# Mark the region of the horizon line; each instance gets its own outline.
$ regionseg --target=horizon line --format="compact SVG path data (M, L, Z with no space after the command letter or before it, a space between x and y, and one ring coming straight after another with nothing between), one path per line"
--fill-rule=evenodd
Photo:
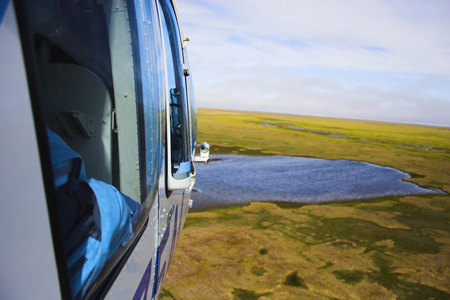
M313 117L328 118L349 120L364 121L368 121L386 123L390 123L410 125L416 125L433 127L437 127L450 128L450 124L446 125L447 124L442 124L421 122L403 121L384 119L373 119L369 118L365 119L364 118L348 117L332 116L328 115L312 114L306 114L292 113L280 111L264 111L244 109L237 109L223 108L213 107L197 106L197 108L200 108L222 110L242 112L268 113L277 114L281 114L298 116Z

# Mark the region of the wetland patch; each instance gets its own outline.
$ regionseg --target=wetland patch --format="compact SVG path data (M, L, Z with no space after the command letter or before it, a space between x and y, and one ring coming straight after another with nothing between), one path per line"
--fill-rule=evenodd
M289 129L289 130L305 132L317 134L324 135L334 138L339 138L346 139L363 141L380 143L381 144L390 144L389 142L378 140L373 140L369 139L352 137L344 135L323 130L312 129L308 129L300 127L297 127L291 124L285 124L280 120L278 120L282 123L268 121L256 123L257 124L263 126L278 128ZM409 145L395 144L395 146L400 147L413 149L430 151L446 153L449 152L445 149L436 149L432 147L419 145ZM250 124L255 124L255 123L251 122L247 122Z

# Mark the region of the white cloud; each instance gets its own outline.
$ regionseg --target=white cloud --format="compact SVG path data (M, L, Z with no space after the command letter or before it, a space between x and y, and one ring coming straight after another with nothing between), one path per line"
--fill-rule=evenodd
M199 106L268 111L295 112L301 114L315 114L348 117L434 123L450 125L450 121L441 112L450 110L450 59L450 2L434 0L429 1L411 0L388 1L378 0L367 1L345 0L262 1L252 0L207 1L177 0L185 35L191 38L189 49Z

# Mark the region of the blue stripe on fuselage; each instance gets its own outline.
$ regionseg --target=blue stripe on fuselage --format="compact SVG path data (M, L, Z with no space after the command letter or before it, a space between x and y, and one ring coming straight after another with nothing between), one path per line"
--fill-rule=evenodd
M153 259L151 259L147 267L135 293L135 294L132 299L135 300L139 300L143 298L141 297L145 294L144 298L142 299L146 300L147 299L148 291L150 287L150 281L153 267L152 260Z

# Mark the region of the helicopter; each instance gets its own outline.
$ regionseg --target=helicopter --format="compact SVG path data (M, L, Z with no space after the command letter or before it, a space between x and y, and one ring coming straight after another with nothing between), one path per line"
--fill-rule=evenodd
M74 0L10 1L0 2L0 135L1 139L0 162L0 227L2 243L0 255L0 299L158 299L178 239L192 201L191 195L195 181L195 162L209 162L209 144L202 144L200 157L195 155L197 144L197 112L187 54L187 38L183 38L175 0L124 1L120 0Z

